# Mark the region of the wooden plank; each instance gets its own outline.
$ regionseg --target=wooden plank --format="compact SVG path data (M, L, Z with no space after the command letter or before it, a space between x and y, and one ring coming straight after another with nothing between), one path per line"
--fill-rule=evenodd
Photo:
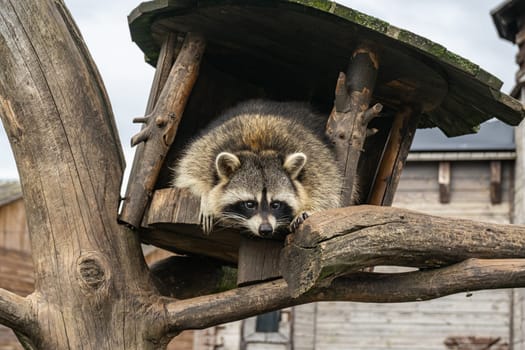
M185 41L165 83L154 109L148 116L138 119L148 125L132 138L132 146L148 140L144 147L143 160L136 164L136 171L129 181L130 186L124 200L122 211L119 217L119 221L137 229L143 219L144 211L151 198L159 172L169 148L175 137L187 101L198 76L201 60L203 56L205 45L204 37L196 33L190 33L185 36Z
M165 37L162 43L150 92L146 108L145 115L149 115L153 110L159 95L166 82L167 78L180 49L177 50L175 47L178 41L176 33L170 32ZM137 145L124 200L122 204L122 212L126 212L130 202L128 198L132 195L131 194L138 191L136 187L140 185L131 180L135 179L141 171L140 169L143 163L144 157L144 150L145 144L143 143ZM141 129L143 130L147 125L144 124ZM125 221L125 215L121 220Z
M501 161L490 161L490 196L492 204L498 204L502 202L502 166Z
M443 342L448 335L469 335L502 337L502 341L508 341L509 335L510 292L506 290L475 292L472 297L466 298L464 293L424 302L380 304L329 302L316 304L319 310L316 319L316 349L326 349L371 348L380 350L387 349L433 349L443 349Z
M211 235L204 234L200 226L198 214L200 205L200 200L185 189L168 188L155 191L151 203L144 216L143 226L148 229L140 231L142 241L176 253L192 253L211 257L225 261L237 263L238 259L239 239L239 232L230 229L216 228Z
M396 114L387 145L382 159L379 168L371 194L368 203L368 204L389 206L392 204L394 196L401 174L403 167L411 145L420 116L419 109L406 106Z
M275 279L280 277L279 264L280 253L283 246L283 242L274 240L251 238L252 237L241 237L239 249L238 272L238 277L237 284L240 286Z
M316 350L315 346L317 315L317 303L312 303L294 307L293 312L293 339L292 341L294 350Z
M450 162L439 162L438 178L440 203L446 204L450 202L450 181L451 177Z

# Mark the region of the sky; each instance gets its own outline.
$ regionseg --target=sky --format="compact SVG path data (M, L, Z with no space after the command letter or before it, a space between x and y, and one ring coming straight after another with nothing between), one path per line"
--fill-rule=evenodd
M518 48L511 43L499 38L489 12L503 2L503 0L442 0L438 1L420 0L339 0L341 4L382 19L398 27L409 30L444 46L449 50L464 57L477 64L503 81L502 91L507 93L513 88L515 72L519 69L514 61ZM70 10L98 67L110 98L117 124L127 164L126 178L131 166L134 151L129 144L130 137L140 130L140 126L130 122L133 118L144 114L146 104L154 72L153 68L145 63L142 53L131 40L127 23L127 15L141 2L130 0L113 0L109 1L95 0L65 0L66 5ZM18 175L7 137L0 126L0 180L17 179Z

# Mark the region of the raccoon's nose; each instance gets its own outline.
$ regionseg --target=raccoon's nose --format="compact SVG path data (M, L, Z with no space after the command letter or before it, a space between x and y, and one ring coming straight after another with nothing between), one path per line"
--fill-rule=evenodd
M263 237L267 237L272 235L273 231L272 225L268 223L262 223L259 227L259 234Z

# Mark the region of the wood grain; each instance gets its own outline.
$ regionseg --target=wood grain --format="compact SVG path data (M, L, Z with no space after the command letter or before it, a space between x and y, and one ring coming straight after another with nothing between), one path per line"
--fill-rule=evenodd
M525 257L525 244L524 227L513 225L501 225L433 216L396 208L369 206L356 206L330 210L312 215L295 235L289 237L289 241L282 253L281 270L290 287L292 295L298 296L317 285L329 283L333 278L356 271L362 268L377 265L387 265L408 266L422 268L434 268L459 262L469 258L518 258Z
M139 228L142 221L145 209L151 198L157 178L167 153L174 139L186 105L193 87L197 79L201 60L204 54L205 40L202 36L196 33L188 33L167 79L164 85L152 112L142 119L148 125L132 138L132 145L136 145L147 140L143 150L143 159L137 167L134 177L130 178L130 184L119 220L135 228Z

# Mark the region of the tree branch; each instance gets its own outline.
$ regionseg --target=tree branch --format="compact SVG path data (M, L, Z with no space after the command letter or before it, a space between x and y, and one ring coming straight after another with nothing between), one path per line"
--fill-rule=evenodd
M457 264L437 269L399 273L356 273L335 279L329 287L316 288L306 294L304 298L313 298L309 301L347 301L385 303L423 301L458 293L490 289L513 288L520 288L525 286L525 259L469 259Z
M432 268L449 265L471 258L525 258L525 227L514 225L502 225L433 216L402 209L376 206L354 206L316 213L306 220L301 229L289 237L281 257L281 271L291 290L293 296L298 296L316 286L320 287L328 285L335 278L370 266L383 265L408 266L422 268Z
M29 329L28 324L33 321L30 312L30 305L29 300L7 290L0 288L0 323L16 331L25 333Z
M460 263L439 269L389 274L360 272L336 279L327 287L315 288L296 298L291 297L286 282L282 279L182 301L166 301L160 306L165 312L169 331L176 332L185 329L200 329L252 316L258 314L305 303L325 301L345 301L382 303L399 302L412 302L433 299L461 292L467 292L486 289L525 287L525 259L492 260L470 259ZM206 313L206 317L199 317Z

